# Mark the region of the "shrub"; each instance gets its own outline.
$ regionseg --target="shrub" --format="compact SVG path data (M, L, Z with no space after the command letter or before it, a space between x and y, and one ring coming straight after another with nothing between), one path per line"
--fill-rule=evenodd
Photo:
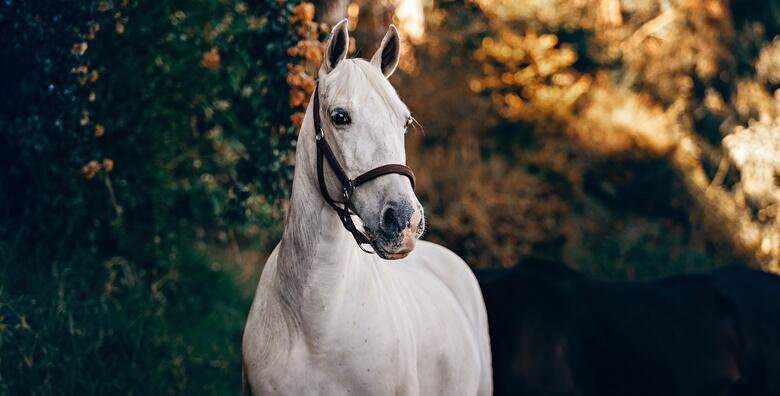
M3 97L0 101L0 270L0 394L227 393L239 389L239 337L249 297L238 290L231 275L209 264L207 243L272 240L278 232L279 198L286 195L290 184L295 136L287 73L297 60L287 50L298 42L303 8L285 0L253 2L206 0L188 1L53 1L43 4L10 0L0 5L0 32Z

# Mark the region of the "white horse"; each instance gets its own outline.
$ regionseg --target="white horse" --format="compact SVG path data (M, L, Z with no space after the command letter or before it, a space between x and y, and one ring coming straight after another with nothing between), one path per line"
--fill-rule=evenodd
M424 228L422 208L414 193L410 175L397 164L348 191L346 208L360 218L364 231L346 230L352 222L339 217L341 202L332 207L326 197L338 202L347 187L337 174L339 166L349 179L381 165L405 163L404 134L411 114L387 80L398 64L400 42L396 28L392 25L371 61L345 59L349 43L346 19L334 27L325 51L314 99L309 104L298 140L293 188L283 236L266 263L246 323L243 340L244 380L252 394L305 395L488 395L492 393L491 360L486 312L479 286L465 262L446 248L427 242L416 243ZM318 141L324 137L332 148L334 160L323 164ZM365 253L357 243L364 236L376 255ZM318 178L318 165L325 168Z

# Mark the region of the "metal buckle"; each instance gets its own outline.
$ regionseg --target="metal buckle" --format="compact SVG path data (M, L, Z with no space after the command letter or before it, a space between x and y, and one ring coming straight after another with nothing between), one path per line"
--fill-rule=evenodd
M342 191L345 202L345 206L349 203L351 203L351 198L352 194L354 191L354 185L352 180L349 180L348 185L344 187Z
M318 127L315 133L315 138L318 142L319 141L323 138L324 134L324 132L321 127L319 129Z

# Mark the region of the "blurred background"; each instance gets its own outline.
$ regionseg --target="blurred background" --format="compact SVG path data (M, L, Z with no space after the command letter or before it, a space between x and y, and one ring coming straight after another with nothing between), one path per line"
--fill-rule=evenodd
M420 125L407 135L408 164L415 170L429 228L424 238L448 246L474 267L510 267L532 258L552 259L603 279L643 279L736 263L780 271L780 15L780 2L749 0L410 0L301 2L284 0L29 1L5 0L0 6L0 372L0 394L237 394L240 390L240 338L244 319L266 256L279 239L291 181L297 133L322 55L321 43L333 22L349 17L353 56L370 57L390 23L396 23L403 37L401 65L390 79Z

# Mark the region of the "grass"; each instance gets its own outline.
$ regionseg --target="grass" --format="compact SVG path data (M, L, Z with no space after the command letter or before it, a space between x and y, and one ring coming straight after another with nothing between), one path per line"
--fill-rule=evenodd
M179 249L181 256L158 281L149 283L142 280L155 278L121 260L110 265L87 265L95 260L88 257L74 258L68 262L52 263L48 272L29 274L35 279L34 286L20 289L4 283L0 289L0 395L37 394L81 395L114 394L150 395L167 394L202 394L225 395L240 393L240 341L244 320L259 271L248 271L223 248L207 247L194 249Z

